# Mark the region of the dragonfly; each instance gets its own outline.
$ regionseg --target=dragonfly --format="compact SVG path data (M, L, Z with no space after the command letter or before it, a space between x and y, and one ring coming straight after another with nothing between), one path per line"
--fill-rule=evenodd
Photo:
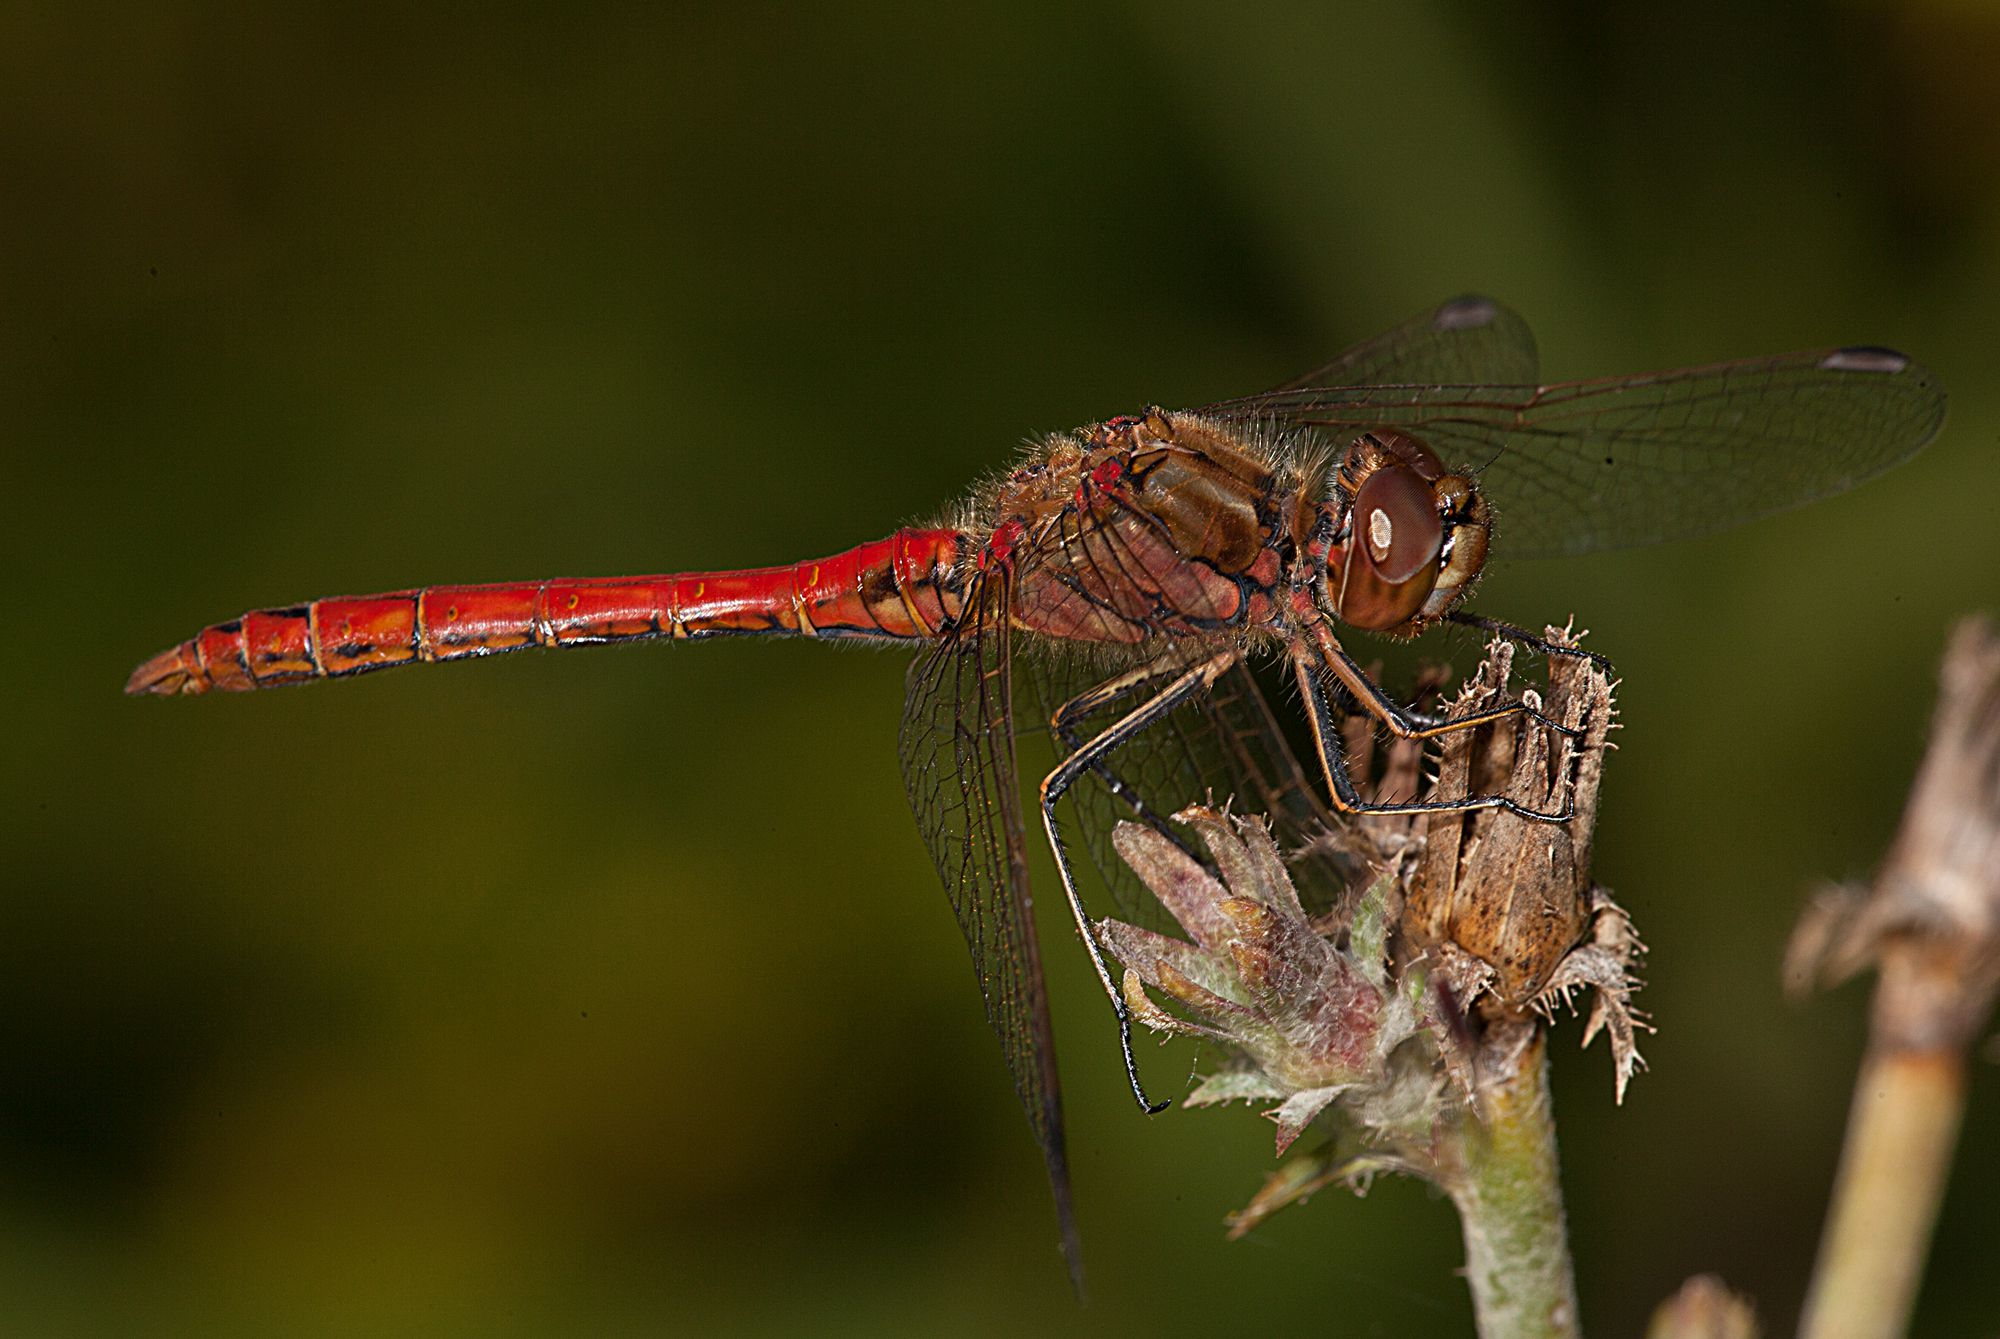
M1420 809L1507 809L1539 823L1568 819L1494 794L1441 803L1366 799L1349 775L1339 722L1359 712L1396 737L1425 739L1537 710L1520 699L1455 714L1424 713L1385 692L1344 645L1349 631L1405 639L1452 622L1511 637L1543 652L1576 654L1464 607L1493 549L1515 556L1563 556L1698 535L1842 491L1916 453L1942 426L1946 396L1925 367L1884 347L1829 348L1604 379L1540 384L1536 343L1521 317L1488 297L1452 299L1270 391L1181 412L1154 408L1046 437L944 517L826 557L771 567L626 578L435 586L260 609L211 626L139 666L125 688L131 694L233 692L540 647L736 636L784 636L913 644L898 752L916 822L968 945L985 1008L1046 1165L1072 1277L1079 1260L1049 1001L1033 916L1017 731L1016 696L1035 698L1059 758L1038 787L1040 820L1075 927L1119 1025L1128 1080L1139 1103L1152 1112L1132 1054L1129 1013L1088 917L1064 829L1077 829L1116 896L1131 892L1131 874L1106 853L1115 816L1154 823L1218 787L1269 819L1297 851L1339 819ZM1296 685L1306 764L1252 670L1272 663Z

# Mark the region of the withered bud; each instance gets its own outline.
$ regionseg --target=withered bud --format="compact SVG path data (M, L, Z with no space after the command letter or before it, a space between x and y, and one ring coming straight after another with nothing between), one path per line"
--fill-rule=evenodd
M1589 876L1589 865L1603 764L1615 723L1611 680L1596 663L1576 654L1549 657L1547 695L1522 690L1519 700L1567 734L1526 713L1439 738L1432 782L1414 792L1419 799L1447 801L1498 793L1539 812L1571 812L1567 823L1540 822L1498 809L1421 814L1365 823L1385 862L1396 862L1405 885L1397 942L1400 962L1428 956L1483 1027L1548 1012L1584 987L1594 994L1583 1044L1605 1031L1613 1051L1615 1094L1621 1102L1632 1073L1643 1067L1635 1037L1648 1023L1630 1004L1644 947L1625 912ZM1445 714L1463 715L1509 701L1515 646L1497 639ZM1392 740L1373 793L1384 798L1409 798L1408 778L1424 774L1423 746L1415 741ZM1570 629L1550 627L1545 639L1557 647L1577 648L1579 639Z
M1678 1291L1654 1310L1645 1339L1758 1339L1759 1332L1754 1309L1748 1300L1730 1290L1722 1280L1712 1275L1698 1275L1687 1280Z
M1120 825L1113 845L1185 933L1184 940L1113 919L1096 925L1102 944L1124 967L1123 993L1138 1020L1155 1031L1216 1042L1224 1062L1199 1082L1187 1106L1241 1100L1267 1102L1281 1154L1323 1117L1329 1138L1291 1158L1231 1225L1239 1234L1279 1207L1334 1181L1355 1182L1383 1169L1416 1173L1447 1185L1464 1175L1464 1123L1477 1120L1486 1079L1540 1054L1538 1040L1553 1006L1582 986L1595 992L1586 1038L1604 1030L1612 1040L1618 1094L1639 1062L1633 1038L1644 1021L1631 1010L1632 966L1642 949L1628 919L1588 877L1589 846L1611 708L1610 683L1592 661L1556 656L1546 701L1527 695L1537 712L1442 736L1427 800L1504 793L1528 808L1572 813L1566 823L1540 822L1493 810L1360 819L1328 841L1370 869L1335 913L1315 919L1304 910L1286 862L1325 859L1318 847L1281 853L1262 820L1199 806L1175 816L1198 836L1205 862L1169 835L1135 822ZM1427 770L1420 744L1394 740L1381 755L1351 747L1350 770L1365 787L1376 760L1385 784L1417 786ZM1478 710L1507 693L1513 648L1497 641L1453 710Z

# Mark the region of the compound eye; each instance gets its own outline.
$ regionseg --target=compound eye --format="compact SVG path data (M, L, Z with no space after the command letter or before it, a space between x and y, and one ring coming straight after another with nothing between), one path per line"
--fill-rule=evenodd
M1328 570L1329 597L1336 616L1357 627L1385 632L1403 626L1421 612L1439 577L1445 527L1437 489L1410 465L1386 465L1368 475L1356 491L1349 517L1349 536L1343 561Z
M1434 574L1443 543L1444 529L1436 491L1412 468L1393 465L1370 474L1357 491L1351 515L1356 546L1382 581L1394 587L1427 573Z

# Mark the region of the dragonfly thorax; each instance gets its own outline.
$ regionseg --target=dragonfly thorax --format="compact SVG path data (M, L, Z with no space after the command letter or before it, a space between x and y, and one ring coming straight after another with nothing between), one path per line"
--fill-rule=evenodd
M1351 626L1398 635L1412 635L1450 610L1466 595L1485 565L1489 534L1489 509L1470 476L1450 472L1425 444L1400 432L1376 431L1357 437L1331 475L1325 511L1331 523L1321 597L1330 612Z

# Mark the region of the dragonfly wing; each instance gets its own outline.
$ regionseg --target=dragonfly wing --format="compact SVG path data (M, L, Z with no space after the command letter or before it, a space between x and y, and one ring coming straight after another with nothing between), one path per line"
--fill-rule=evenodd
M1637 545L1708 533L1845 490L1911 456L1936 434L1944 418L1945 394L1926 367L1881 348L1811 351L1616 378L1545 385L1412 385L1283 390L1207 407L1212 417L1319 430L1340 446L1364 430L1395 428L1423 439L1455 466L1476 472L1496 514L1496 551L1515 556L1554 556Z
M1205 704L1239 814L1265 816L1287 859L1303 905L1314 913L1335 908L1358 886L1366 868L1340 836L1345 826L1322 798L1318 772L1303 767L1248 662L1240 662L1218 680Z
M1345 352L1328 363L1274 389L1281 392L1315 388L1391 385L1534 384L1539 378L1536 344L1528 325L1517 313L1492 299L1480 296L1455 298Z
M1311 775L1303 769L1251 666L1243 660L1224 673L1207 694L1189 701L1106 757L1103 768L1080 777L1065 795L1070 811L1063 827L1088 852L1121 917L1177 935L1150 892L1116 852L1110 837L1119 821L1141 821L1188 850L1189 832L1170 821L1173 814L1192 804L1228 802L1236 814L1263 817L1287 857L1304 905L1317 912L1334 906L1351 884L1357 869L1330 835L1341 830ZM1064 703L1103 677L1101 669L1022 657L1023 676L1045 722ZM1079 721L1077 736L1088 739L1137 703L1127 700ZM1065 752L1061 741L1053 741L1055 753Z
M1062 1246L1073 1280L1080 1280L1080 1252L1073 1214L1052 1023L1035 933L1019 800L1011 701L1011 672L1006 573L998 568L974 578L957 626L912 665L898 746L905 783L919 827L969 948L987 1014L1046 1162L1060 1222Z
M1545 556L1615 548L1706 533L1841 492L1910 457L1937 434L1945 417L1945 394L1924 366L1886 350L1839 348L1612 379L1540 387L1518 411L1505 449L1485 463L1481 485L1505 501L1500 534L1514 553Z

